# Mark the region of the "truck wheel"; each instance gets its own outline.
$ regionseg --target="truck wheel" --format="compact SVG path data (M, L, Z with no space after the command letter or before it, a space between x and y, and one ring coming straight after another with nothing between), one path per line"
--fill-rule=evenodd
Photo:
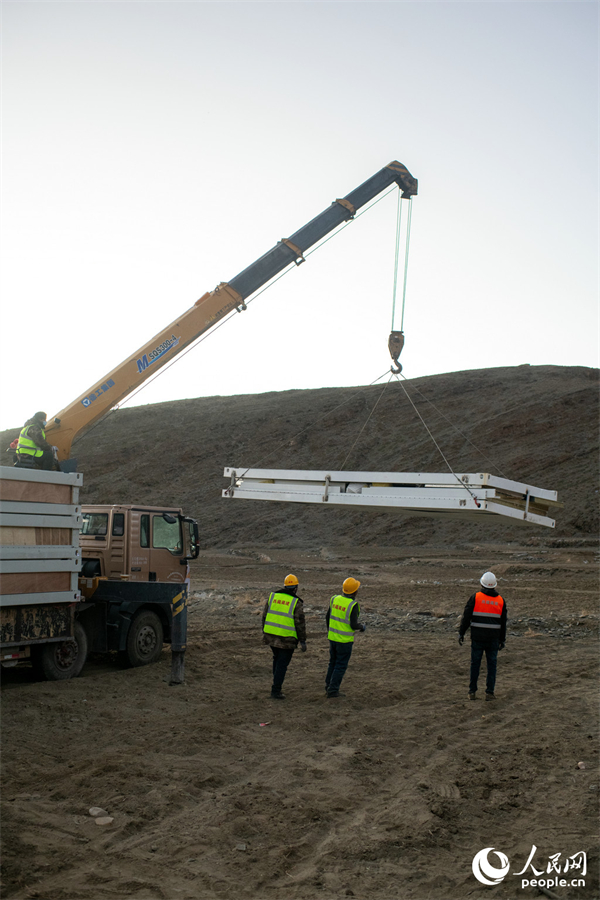
M41 648L34 665L34 669L40 670L47 680L64 680L79 676L81 672L87 657L88 644L85 631L80 623L76 621L74 627L74 638L63 642L53 642L46 644Z
M157 661L161 654L163 645L163 626L157 614L150 611L143 611L133 619L127 637L127 644L124 656L127 664L133 667L138 667Z

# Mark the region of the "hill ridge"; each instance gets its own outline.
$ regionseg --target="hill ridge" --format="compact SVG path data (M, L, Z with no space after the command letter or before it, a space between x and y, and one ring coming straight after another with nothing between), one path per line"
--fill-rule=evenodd
M556 531L529 527L526 532L572 536L598 533L598 370L584 367L524 366L467 370L363 387L301 389L179 400L115 410L75 443L74 451L84 476L82 503L135 503L175 504L200 521L203 546L235 546L242 543L303 547L308 545L426 543L478 540L510 540L515 524L480 524L410 518L387 512L328 510L297 505L222 501L223 467L338 469L360 433L345 468L356 471L446 471L445 463L405 395L404 386L455 471L488 471L558 492L566 508L558 514ZM19 429L1 433L5 448Z

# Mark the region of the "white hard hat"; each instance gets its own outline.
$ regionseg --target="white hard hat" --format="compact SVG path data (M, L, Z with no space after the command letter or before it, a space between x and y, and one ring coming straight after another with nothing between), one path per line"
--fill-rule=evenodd
M488 571L483 574L480 579L480 584L485 588L491 589L497 587L497 581L496 577L493 573Z

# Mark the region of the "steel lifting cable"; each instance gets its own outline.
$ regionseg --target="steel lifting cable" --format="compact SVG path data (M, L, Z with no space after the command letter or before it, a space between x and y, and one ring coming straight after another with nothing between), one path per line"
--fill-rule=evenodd
M475 444L428 398L415 386L413 386L414 391L420 395L426 402L430 404L437 413L462 437L488 462L499 472L502 477L506 478L510 477L504 473L496 463L492 460ZM408 380L403 374L402 376L403 380Z
M478 508L481 506L479 501L473 492L456 474L425 421L424 419L409 395L404 385L396 375L396 377L401 387L410 403L443 459L453 477L455 477L459 484L468 491Z
M267 455L263 457L255 464L246 468L244 472L239 473L237 477L244 477L250 469L257 468L266 460L270 458L280 449L291 441L299 437L308 431L317 424L322 421L347 404L369 387L373 386L388 373L384 373L375 379L368 385L363 386L360 390L355 392L332 409L328 411L295 434L276 445Z
M308 431L316 424L329 416L348 403L361 393L367 388L372 386L382 379L388 373L384 372L368 385L364 386L360 391L355 392L348 398L311 423L306 427L291 437L288 437L273 448L269 454L268 454L252 466L248 467L242 472L236 474L236 478L243 478L251 469L258 468L260 464L269 458L282 447ZM270 509L267 513L259 516L250 523L253 526L270 517L272 512ZM374 411L391 379L391 375L387 382L367 420L363 426L363 430ZM199 483L201 487L210 482ZM350 454L350 452L344 461L342 468ZM354 443L351 452L356 442Z
M340 466L340 471L343 471L347 461L359 440L364 430L375 411L376 408L382 398L385 391L391 380L392 376L391 373L388 380L384 385L382 390L376 402L359 432L354 442Z
M343 231L346 227L359 218L384 199L397 188L393 187L370 204L361 211L349 219L330 235L319 243L305 254L305 259Z
M126 404L152 383L203 341L213 334L228 321L235 316L237 311L234 311L226 316L208 332L204 334L194 341L190 345L187 349L181 352L170 362L162 367L156 374L145 381L138 389L128 396L120 403L115 404L109 411L109 413L98 420L87 430L81 435L74 438L73 444L83 437L87 437L96 427L107 420L108 416L122 408Z

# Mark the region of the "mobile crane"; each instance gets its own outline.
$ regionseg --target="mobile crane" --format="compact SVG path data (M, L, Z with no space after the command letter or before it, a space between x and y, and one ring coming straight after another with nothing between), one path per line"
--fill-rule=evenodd
M190 344L234 310L244 311L249 297L292 263L301 264L307 251L337 227L355 216L357 211L394 183L401 189L403 199L417 194L418 182L401 162L393 161L342 199L337 199L325 210L289 238L283 238L274 247L228 282L222 282L212 291L206 292L185 312L49 421L46 431L47 441L57 447L62 471L74 471L77 462L70 460L71 446L75 437L82 434L106 413ZM396 338L392 355L396 360L402 343Z
M64 679L80 674L89 648L93 651L118 650L130 665L142 665L158 658L164 639L171 642L172 656L171 683L183 681L183 656L186 644L188 561L199 556L198 524L179 509L131 506L77 506L82 477L71 454L72 442L176 355L234 310L245 311L247 299L290 265L303 263L307 251L387 188L397 183L405 199L417 194L418 182L402 164L394 160L344 198L334 200L331 206L234 277L201 296L194 305L55 416L46 426L46 439L55 446L61 469L59 473L13 468L0 470L0 529L3 538L0 556L0 659L5 666L31 660L50 679ZM396 365L403 342L402 332L391 332L389 347Z

